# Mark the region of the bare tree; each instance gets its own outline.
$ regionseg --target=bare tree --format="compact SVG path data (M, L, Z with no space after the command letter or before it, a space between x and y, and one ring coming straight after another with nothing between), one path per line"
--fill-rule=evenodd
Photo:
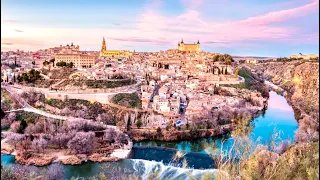
M72 110L71 110L67 107L65 107L65 108L61 110L61 113L64 115L68 116L74 113L73 112Z
M31 123L29 123L24 132L26 134L32 134L43 133L44 131L44 125L43 121L39 121L35 124Z
M121 144L126 144L127 146L128 142L128 139L124 133L120 133L120 135L119 133L116 139L116 143L117 142Z
M18 132L18 131L20 127L20 121L17 121L13 122L10 126L10 132L14 132L14 133Z
M96 119L98 122L102 122L106 124L113 124L114 121L111 115L107 113L102 113L101 115L100 113Z
M77 110L75 113L75 116L81 118L85 118L87 115L85 111L81 110Z
M49 180L64 180L64 170L62 165L57 163L53 163L55 164L50 165L47 170L46 175L46 179Z
M39 153L41 149L44 153L44 150L47 146L47 141L42 137L38 139L34 139L32 142L32 147L38 151Z
M95 133L93 132L77 132L75 136L69 141L67 145L69 149L75 153L80 154L92 154L92 153L94 149L94 141Z
M17 144L23 140L24 136L23 134L13 133L8 133L6 136L6 138L9 143L14 145L14 148L16 148L16 144Z
M116 142L115 141L115 139L117 135L116 131L112 128L108 128L110 129L105 130L104 138L107 142L112 143Z
M16 113L14 112L10 112L8 116L8 120L12 122L12 121L16 120Z
M60 147L58 148L67 147L67 144L72 137L74 137L75 133L76 132L72 131L68 133L58 133L54 135L52 135L50 139L50 143L58 146Z
M86 131L84 132L91 131L101 131L105 129L106 129L106 125L102 124L101 123L87 120L80 119L82 120L75 119L73 120L69 120L68 123L68 128L69 130Z

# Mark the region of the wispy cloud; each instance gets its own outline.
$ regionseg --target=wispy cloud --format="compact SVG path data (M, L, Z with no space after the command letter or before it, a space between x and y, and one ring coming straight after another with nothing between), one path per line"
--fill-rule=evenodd
M19 23L21 21L15 20L3 20L3 22L10 23Z
M168 44L168 40L167 42L164 38L153 39L151 38L147 38L133 37L129 37L127 38L107 38L109 39L119 41L135 42L143 42L158 44Z
M23 30L15 29L15 32L25 32Z
M14 43L7 42L4 42L0 44L3 45L8 45L6 46L14 45Z

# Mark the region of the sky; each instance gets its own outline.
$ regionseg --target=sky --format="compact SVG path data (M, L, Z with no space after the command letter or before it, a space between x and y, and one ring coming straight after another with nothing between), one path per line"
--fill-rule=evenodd
M199 39L202 51L226 53L236 56L282 57L300 53L305 54L314 54L319 55L319 0L115 0L2 0L1 5L1 51L18 50L31 51L64 45L72 43L80 46L80 50L100 50L103 36L106 40L107 49L114 49L142 51L157 51L177 48L178 43L182 40L186 43L196 43Z

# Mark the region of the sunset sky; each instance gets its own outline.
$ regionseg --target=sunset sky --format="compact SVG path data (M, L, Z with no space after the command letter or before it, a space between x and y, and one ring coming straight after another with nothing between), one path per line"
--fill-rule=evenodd
M141 51L156 51L176 48L179 41L183 39L185 43L193 43L200 40L202 50L212 52L228 53L232 55L270 56L275 57L301 53L306 54L319 54L319 0L71 0L1 0L1 51L14 50L18 49L26 51L49 48L72 43L79 45L81 50L100 50L103 35L106 39L107 49L123 49Z

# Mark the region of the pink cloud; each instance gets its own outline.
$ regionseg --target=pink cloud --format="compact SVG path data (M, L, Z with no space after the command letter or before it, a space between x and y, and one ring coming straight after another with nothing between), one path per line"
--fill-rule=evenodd
M134 37L124 38L113 38L111 37L107 39L109 39L119 41L137 42L146 42L156 44L168 44L168 41L164 40L164 38L157 39L145 38Z
M298 17L304 16L311 13L312 12L316 11L319 7L319 0L314 0L314 1L308 4L298 7L290 9L280 11L272 12L269 13L261 16L256 17L252 17L245 20L238 22L241 24L243 23L249 25L264 25L273 23L286 21L297 18Z
M204 4L204 0L181 0L181 1L186 7L190 9L194 9L198 8L202 5Z
M139 19L139 22L136 29L145 31L147 36L154 37L158 37L163 34L168 39L179 39L185 37L192 37L191 41L200 40L229 42L232 41L254 40L275 41L280 41L284 39L293 39L298 37L299 31L300 28L286 27L273 23L284 22L309 14L318 9L319 0L317 0L299 7L278 11L272 12L262 15L241 20L222 23L215 23L203 21L198 10L191 9L187 9L185 13L175 17L164 16L149 9L142 13ZM201 3L196 5L188 4L191 6L198 7ZM185 5L191 2L184 1Z

